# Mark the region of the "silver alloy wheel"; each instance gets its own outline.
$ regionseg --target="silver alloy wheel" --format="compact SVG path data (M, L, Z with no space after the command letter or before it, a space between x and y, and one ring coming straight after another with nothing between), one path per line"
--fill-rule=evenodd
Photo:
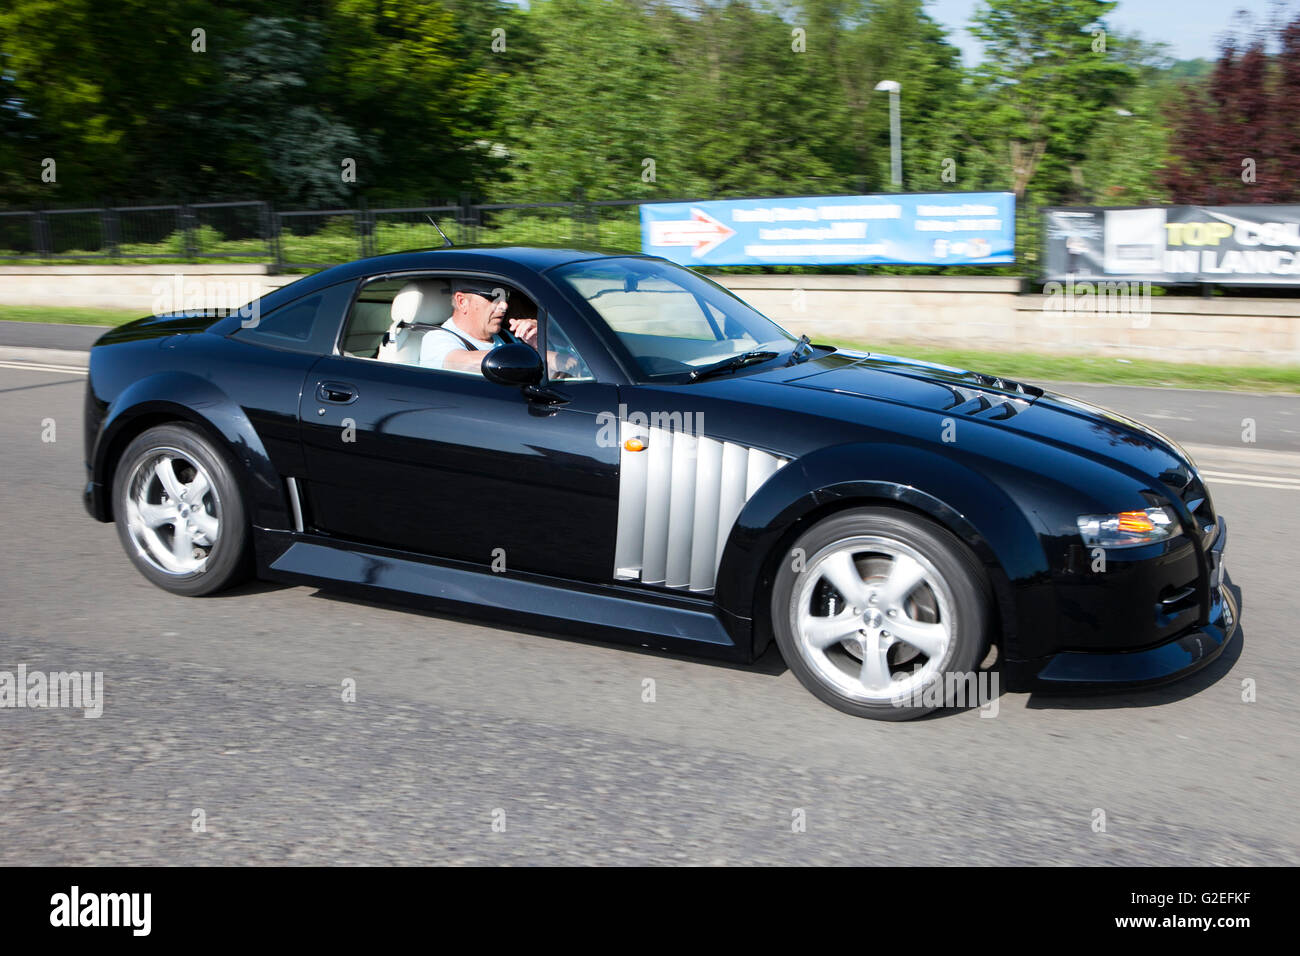
M819 551L809 559L790 607L790 622L801 655L820 679L854 701L880 704L918 693L941 668L953 640L955 599L949 585L927 557L907 543L892 537L869 535L843 539Z
M190 454L171 447L160 447L152 450L135 465L126 485L126 523L131 540L138 551L152 566L169 575L192 575L204 570L218 540L220 532L221 502L207 472Z

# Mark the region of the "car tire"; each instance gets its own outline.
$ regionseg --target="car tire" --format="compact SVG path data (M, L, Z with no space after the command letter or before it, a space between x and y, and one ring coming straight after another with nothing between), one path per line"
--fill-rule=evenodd
M200 596L222 590L248 577L251 570L248 517L240 489L224 454L212 440L191 425L167 424L150 428L135 438L124 451L115 470L112 497L118 536L129 557L144 576L164 590L184 596Z
M831 515L802 533L783 557L774 579L771 606L772 631L787 665L803 685L821 700L850 715L885 720L908 720L952 704L959 694L967 704L979 684L957 682L973 679L989 648L992 597L983 568L963 542L938 524L912 512L890 507L864 507Z

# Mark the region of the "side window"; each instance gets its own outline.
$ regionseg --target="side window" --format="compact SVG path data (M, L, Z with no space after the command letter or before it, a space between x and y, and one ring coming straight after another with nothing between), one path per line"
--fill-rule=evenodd
M539 308L529 295L500 279L470 274L432 274L382 277L363 285L353 304L340 339L340 353L346 356L464 375L481 375L482 354L512 339L511 326L518 320L536 320ZM565 359L564 367L590 377L584 362ZM566 336L564 343L572 351Z
M449 280L442 277L408 277L382 278L365 284L355 299L340 344L340 350L344 355L414 365L418 364L421 338L429 328L446 320L452 313L452 292ZM394 325L400 320L412 323L411 329Z
M548 316L546 320L547 378L553 381L593 381L594 376L558 322L552 317Z
M320 354L329 352L343 311L351 295L352 283L341 283L295 301L274 310L268 314L251 319L233 332L232 338L283 349Z

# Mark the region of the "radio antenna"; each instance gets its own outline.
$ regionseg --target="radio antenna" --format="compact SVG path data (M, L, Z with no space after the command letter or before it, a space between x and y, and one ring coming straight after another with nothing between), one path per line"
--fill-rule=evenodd
M454 245L452 242L441 229L431 215L426 214L426 217L443 239L446 247L450 247Z

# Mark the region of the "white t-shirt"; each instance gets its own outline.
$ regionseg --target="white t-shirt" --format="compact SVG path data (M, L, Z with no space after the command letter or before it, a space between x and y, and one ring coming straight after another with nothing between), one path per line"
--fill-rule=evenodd
M504 343L500 336L494 335L491 341L481 340L460 328L450 317L441 326L450 330L430 329L422 338L419 364L423 367L442 369L447 355L453 352L465 349L465 342L471 343L475 350L488 351ZM477 369L461 369L454 368L446 370L464 372L470 374L479 374Z

